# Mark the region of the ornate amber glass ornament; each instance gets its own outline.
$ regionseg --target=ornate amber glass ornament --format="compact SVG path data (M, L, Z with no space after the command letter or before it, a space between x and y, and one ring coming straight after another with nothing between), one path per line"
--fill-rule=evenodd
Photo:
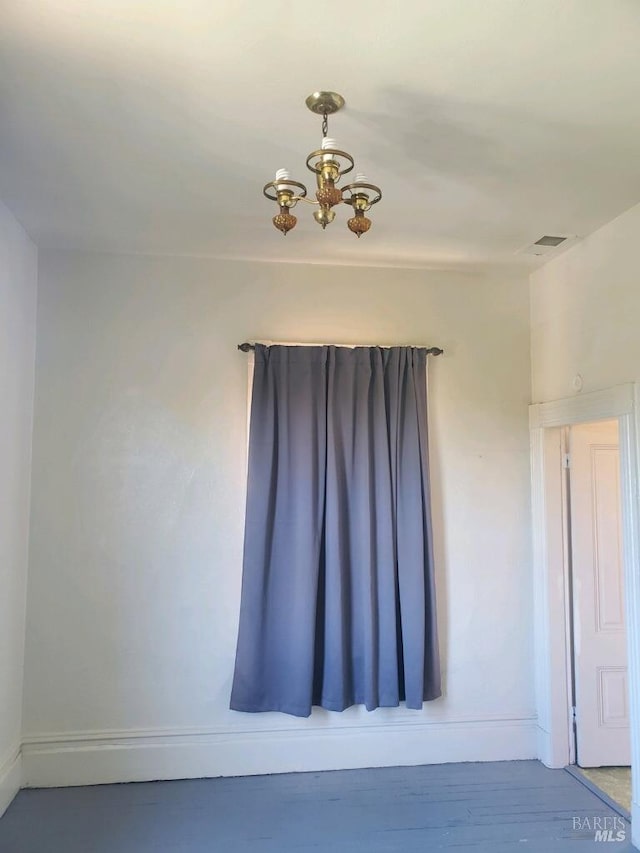
M356 211L355 216L349 219L347 223L349 228L358 238L369 230L372 224L370 219L366 217L362 211Z
M282 212L273 217L273 223L276 228L282 232L284 236L291 230L294 228L297 223L297 217L294 215L287 212Z
M316 197L321 206L332 207L342 202L342 191L333 185L326 185L316 191Z

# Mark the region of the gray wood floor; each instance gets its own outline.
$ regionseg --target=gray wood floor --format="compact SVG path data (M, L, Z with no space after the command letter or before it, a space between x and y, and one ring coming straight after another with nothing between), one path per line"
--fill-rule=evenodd
M574 817L593 822L594 818L621 819L584 786L564 770L548 770L536 761L471 764L457 764L298 774L22 791L0 821L0 853L197 853L249 851L253 853L285 853L289 851L335 851L339 853L371 853L459 849L482 853L518 850L533 853L602 849L592 830L574 829ZM629 825L625 825L627 841L615 844L617 852L631 850Z

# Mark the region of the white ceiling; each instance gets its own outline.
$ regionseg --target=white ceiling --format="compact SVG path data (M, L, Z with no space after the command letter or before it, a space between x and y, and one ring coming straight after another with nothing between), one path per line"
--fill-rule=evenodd
M640 3L636 0L361 0L41 0L2 0L0 35L0 195L40 246L372 265L426 266L537 263L537 259L514 254L544 234L587 234L640 200ZM280 166L311 186L304 159L320 142L320 120L307 111L303 98L320 87L343 93L347 107L330 122L330 134L355 156L357 166L383 188L384 198L372 211L373 229L359 241L346 229L347 208L339 209L336 222L323 233L306 205L298 205L299 225L285 240L270 224L277 207L263 199L262 186Z

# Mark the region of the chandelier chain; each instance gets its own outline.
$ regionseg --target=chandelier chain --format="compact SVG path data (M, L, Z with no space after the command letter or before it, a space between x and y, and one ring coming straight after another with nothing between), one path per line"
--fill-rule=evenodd
M323 113L322 130L322 134L323 138L327 137L328 133L328 116L326 112Z

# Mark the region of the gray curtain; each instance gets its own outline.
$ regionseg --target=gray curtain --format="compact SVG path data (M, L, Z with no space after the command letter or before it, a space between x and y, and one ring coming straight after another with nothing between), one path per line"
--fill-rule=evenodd
M405 347L297 347L256 345L250 432L248 485L241 609L231 709L250 712L277 711L308 717L314 704L338 712L354 704L364 704L369 710L405 701L408 708L421 709L423 701L440 696L440 674L437 637L429 487L425 349Z

